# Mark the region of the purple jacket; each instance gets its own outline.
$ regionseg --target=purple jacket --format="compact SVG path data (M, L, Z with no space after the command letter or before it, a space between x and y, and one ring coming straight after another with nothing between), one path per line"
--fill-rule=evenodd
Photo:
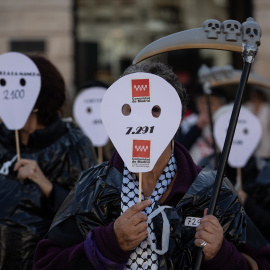
M59 241L55 242L59 235L55 238L49 234L49 239L45 239L40 242L36 250L35 259L35 270L56 269L75 269L76 265L78 269L85 269L78 267L79 261L84 261L86 256L92 267L88 269L124 269L130 254L122 250L119 246L113 230L113 222L106 227L100 226L89 232L86 239L82 238L80 242L76 244L68 246ZM175 155L178 166L177 176L171 192L164 203L165 205L175 206L181 196L186 193L188 189L202 168L195 165L185 148L176 143L175 146ZM233 244L224 238L221 248L217 255L211 260L202 262L202 269L249 269L245 259ZM257 262L260 269L270 269L270 247L266 246L259 250L255 250L250 247L246 246L242 251L253 257ZM111 159L110 164L122 173L123 169L123 162L116 152Z

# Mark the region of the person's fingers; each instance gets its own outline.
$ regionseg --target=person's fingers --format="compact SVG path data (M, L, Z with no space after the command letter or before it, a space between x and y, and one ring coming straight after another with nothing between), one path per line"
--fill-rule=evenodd
M203 230L209 233L214 233L217 228L211 223L206 221L206 222L201 223L196 229L196 231L199 231Z
M195 234L195 239L200 240L204 240L210 243L213 243L211 242L215 241L214 236L215 235L204 230L199 230L201 231L197 231Z
M210 222L212 224L216 227L219 228L220 226L220 224L218 220L215 216L211 215L207 215L205 216L200 220L200 224L202 224L206 222Z
M149 231L145 230L141 232L140 232L137 237L137 241L138 245L144 240L146 240L144 239L148 236L148 232Z
M16 171L20 168L24 166L33 166L31 167L36 168L38 165L36 161L34 160L25 159L21 159L15 164L14 169L14 171Z
M139 213L136 213L127 220L127 221L130 225L134 225L135 226L139 224L141 222L146 222L147 220L147 215L141 212L137 212Z
M135 225L135 230L137 234L143 233L144 231L144 234L147 230L147 226L148 228L147 222L140 222L136 227Z
M123 218L126 218L127 220L131 218L131 217L137 213L141 212L142 210L151 205L152 201L150 200L147 200L140 202L134 205L129 208L122 214Z
M38 179L38 174L40 174L40 170L38 170L38 167L36 162L34 161L31 161L27 162L23 162L19 164L18 165L17 173L17 177L19 180L23 180L27 178L28 178L34 181L37 179Z
M195 239L194 243L197 247L201 247L201 245L205 240L201 239ZM208 245L208 242L206 241L207 243Z
M28 174L28 169L24 167L20 167L18 170L17 177L19 180L23 180L27 178Z
M14 171L16 171L21 167L29 163L29 160L25 159L21 159L15 164L14 169Z

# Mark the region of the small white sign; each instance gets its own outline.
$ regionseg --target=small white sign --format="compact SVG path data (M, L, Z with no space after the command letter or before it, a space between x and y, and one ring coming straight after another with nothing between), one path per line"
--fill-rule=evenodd
M9 130L19 130L24 126L34 106L39 94L41 85L41 79L39 71L36 65L30 58L23 54L15 52L11 52L0 55L0 116Z
M228 160L229 166L236 168L240 168L244 167L249 159L256 149L261 138L262 132L261 125L257 117L247 109L242 106L239 116L233 140ZM222 150L227 132L228 127L232 111L233 105L228 105L218 110L217 112L216 119L214 126L214 136L217 144L220 150Z
M182 109L182 105L179 97L175 89L166 81L162 78L153 74L139 72L122 77L109 87L104 96L101 107L101 113L103 122L112 142L128 168L132 172L146 172L152 170L156 162L175 134L180 124Z
M76 97L73 106L73 114L76 121L82 130L90 139L95 147L102 147L106 145L109 138L102 121L101 116L101 102L106 91L106 88L100 87L92 87L84 90L79 93Z
M184 225L188 227L197 227L201 224L200 223L201 218L195 217L186 217Z

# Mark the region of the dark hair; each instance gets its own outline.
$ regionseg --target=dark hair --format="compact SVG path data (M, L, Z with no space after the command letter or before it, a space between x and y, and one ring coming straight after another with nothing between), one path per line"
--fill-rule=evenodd
M28 54L27 56L35 63L39 70L41 78L41 87L40 92L38 98L34 107L37 111L38 122L41 124L48 125L51 120L64 104L66 97L65 84L64 80L62 76L56 67L47 59L43 56L39 55L34 55Z
M147 63L132 65L125 70L122 75L122 76L138 72L144 72L154 74L159 76L166 80L166 81L172 85L178 94L182 103L182 117L184 116L185 112L189 99L187 92L182 83L178 80L178 76L174 73L172 68L167 65L163 63L157 62L145 62Z

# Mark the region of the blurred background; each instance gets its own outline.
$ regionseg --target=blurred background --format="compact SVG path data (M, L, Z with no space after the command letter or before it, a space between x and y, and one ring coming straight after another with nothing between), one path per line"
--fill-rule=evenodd
M221 22L232 18L242 23L251 15L261 26L263 35L261 39L262 43L253 66L253 71L266 78L270 79L270 75L267 68L270 57L269 47L270 41L270 26L269 22L270 6L270 0L146 0L24 0L0 0L0 53L11 51L26 52L39 52L46 55L58 68L65 78L69 95L70 102L72 102L80 86L89 80L96 79L111 84L132 61L137 54L147 45L157 39L176 32L193 28L201 27L204 21L208 19L216 19ZM222 51L206 50L183 50L163 54L158 57L163 61L174 67L180 78L186 86L192 88L192 84L197 78L198 68L203 64L220 66L230 64L235 68L242 69L242 58L240 54Z

